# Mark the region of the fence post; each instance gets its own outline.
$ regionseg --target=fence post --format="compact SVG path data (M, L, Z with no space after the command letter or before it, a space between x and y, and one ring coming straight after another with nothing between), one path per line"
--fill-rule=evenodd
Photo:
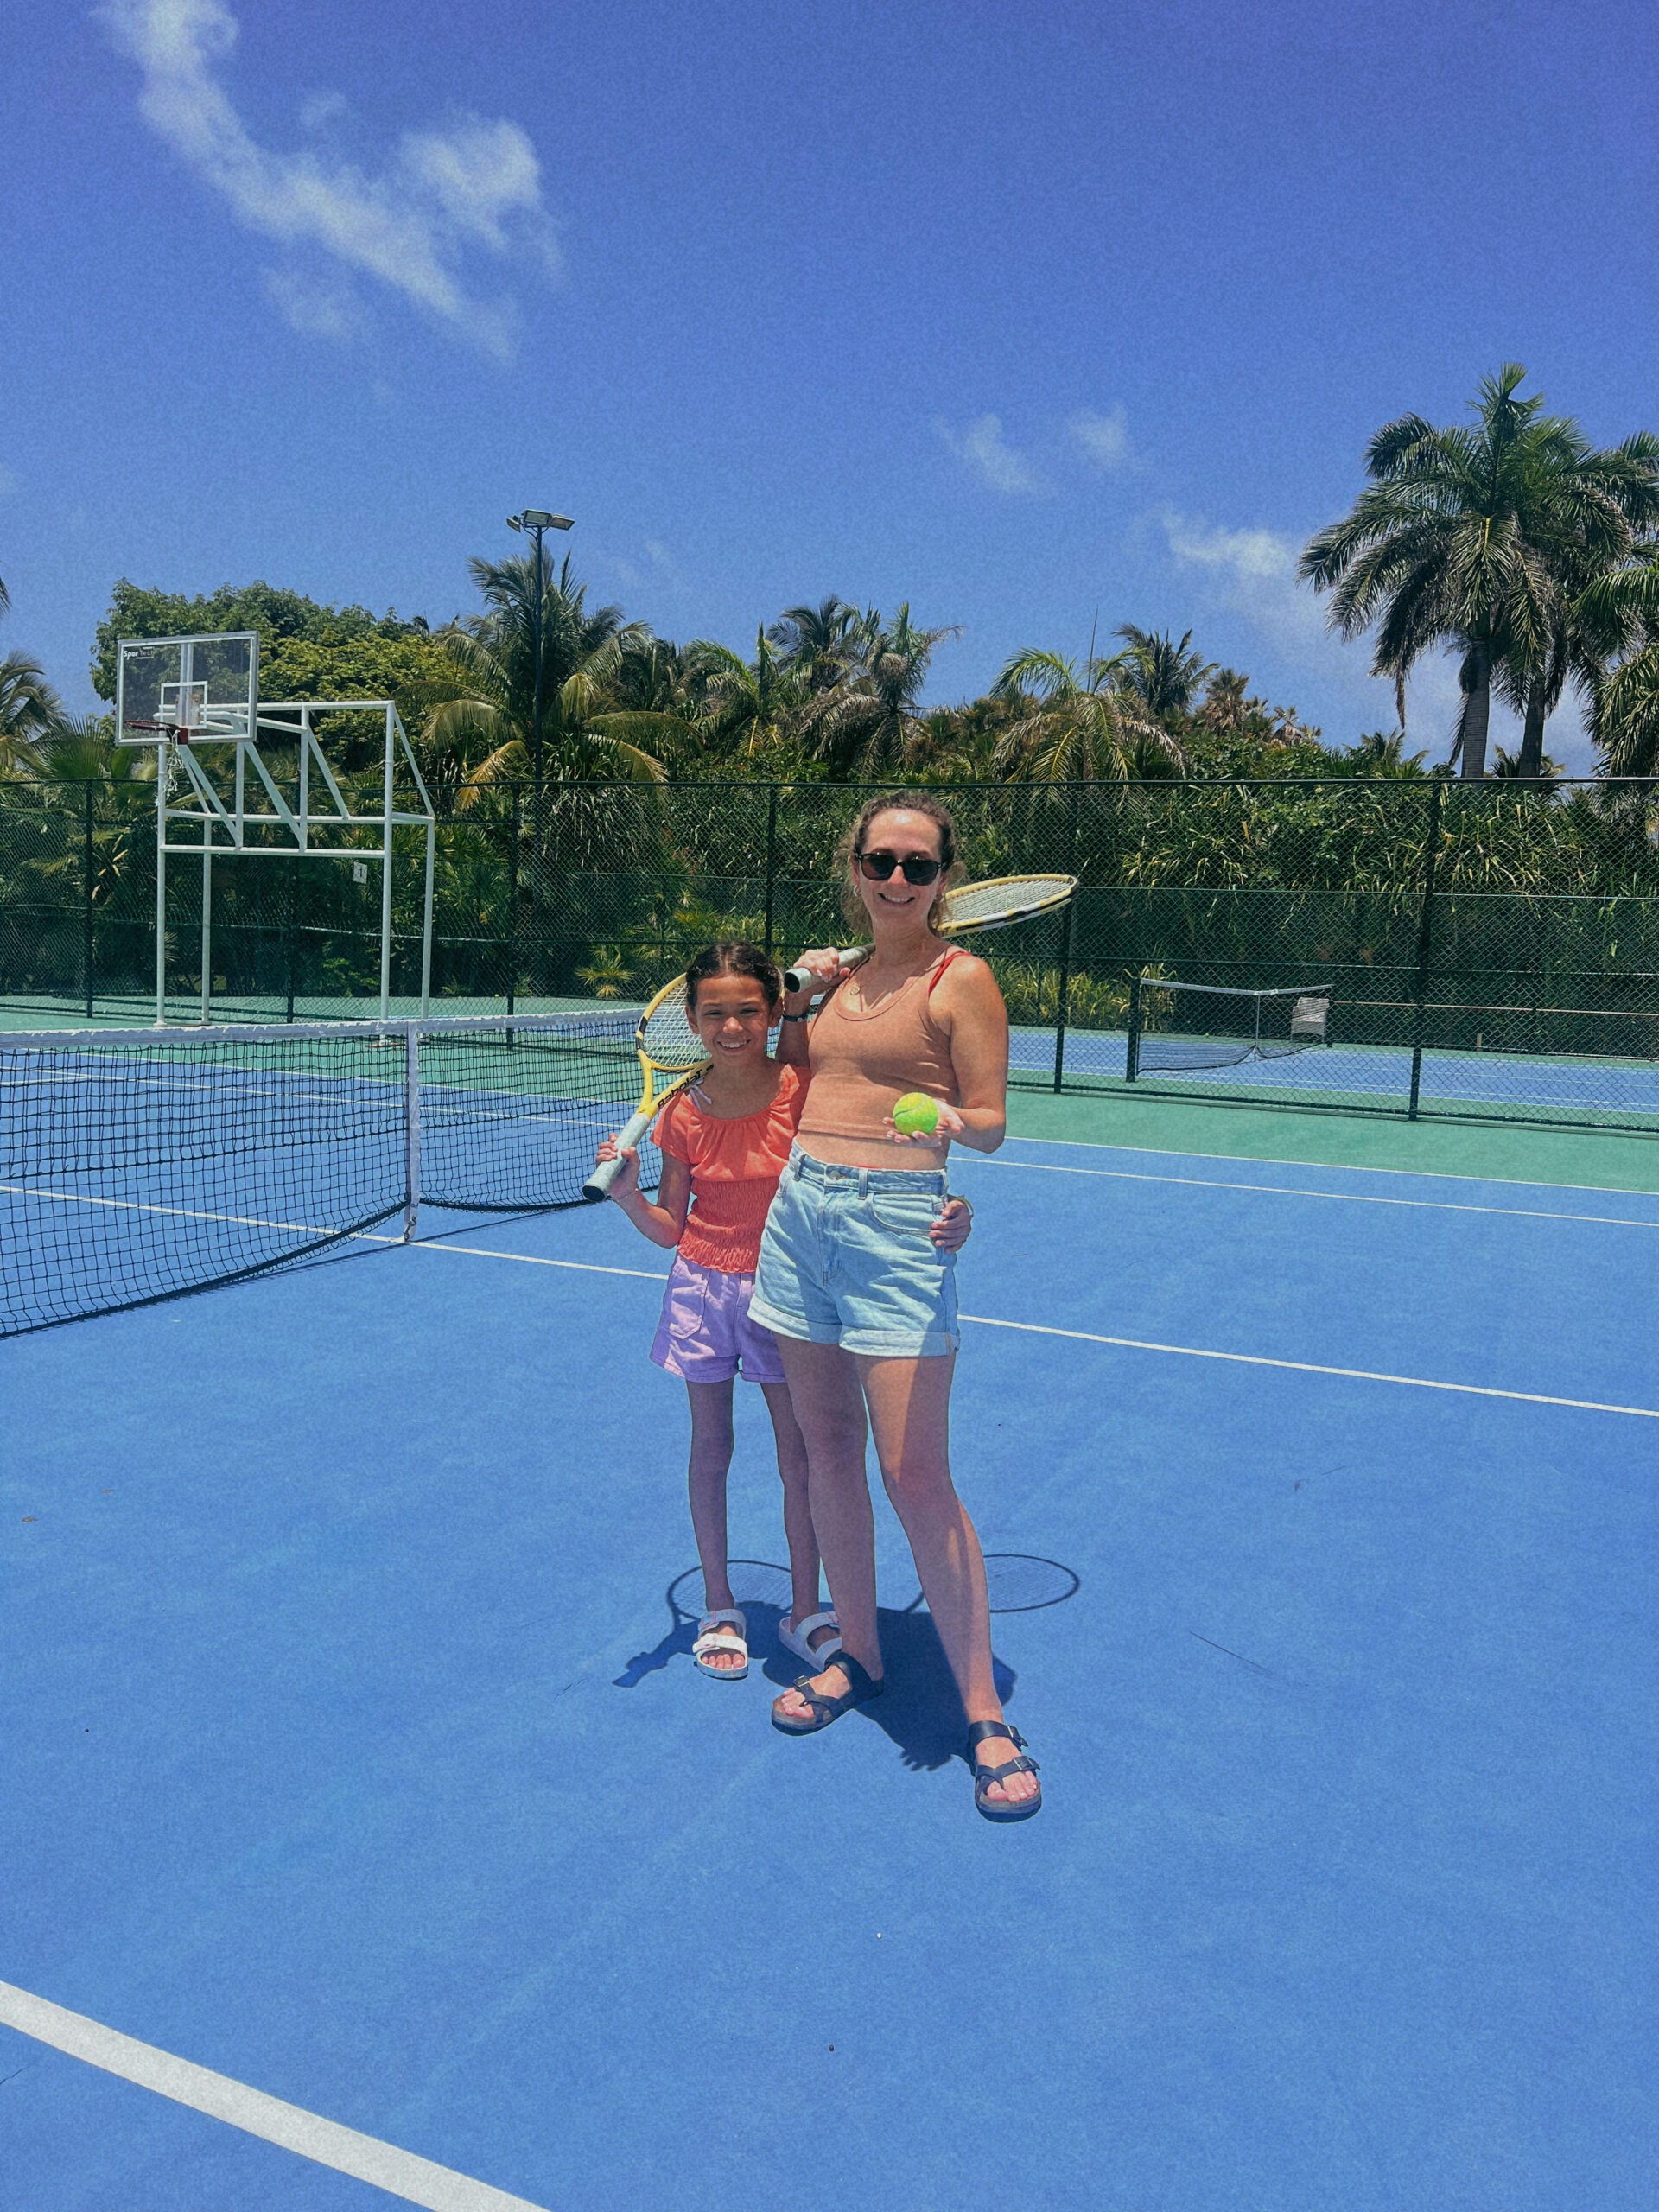
M94 1009L94 931L93 911L94 868L94 785L89 780L85 786L84 803L84 990L86 1018L91 1022Z
M1125 1077L1127 1081L1133 1082L1137 1079L1142 982L1141 975L1138 971L1131 980L1128 1020L1128 1034L1127 1039Z
M772 950L774 930L774 896L778 785L774 780L769 786L769 799L766 853L764 949L769 956Z
M518 943L518 884L519 847L522 832L522 789L516 781L513 786L509 852L508 855L506 1012L510 1015L514 1013Z
M1052 1090L1057 1094L1061 1091L1063 1084L1070 976L1073 962L1077 916L1080 893L1075 891L1067 906L1063 938L1056 1010L1056 1038Z
M1419 1116L1421 1066L1428 982L1433 942L1433 905L1444 793L1444 779L1433 778L1430 785L1429 806L1414 995L1414 1014L1408 1118L1414 1121Z

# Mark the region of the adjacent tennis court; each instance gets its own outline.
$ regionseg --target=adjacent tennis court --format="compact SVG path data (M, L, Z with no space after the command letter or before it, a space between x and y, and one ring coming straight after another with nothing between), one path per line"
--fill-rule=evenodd
M954 1696L893 1516L879 1503L890 1694L808 1743L775 1734L766 1702L798 1671L752 1606L755 1670L729 1688L694 1674L684 1606L683 1393L645 1359L665 1265L610 1208L512 1216L429 1209L408 1246L394 1218L273 1275L0 1344L10 1607L0 2070L10 2199L34 2212L213 2212L412 2202L444 2208L740 2204L1332 2212L1634 2212L1652 2199L1654 1567L1659 1379L1640 1289L1659 1261L1659 1154L1643 1138L1403 1124L1147 1100L1020 1097L1003 1153L955 1169L974 1203L954 1456L988 1553L1006 1700L1044 1768L1043 1816L1007 1831L975 1819ZM758 1597L784 1550L764 1414L741 1393L732 1536ZM382 1079L335 1072L359 1108Z

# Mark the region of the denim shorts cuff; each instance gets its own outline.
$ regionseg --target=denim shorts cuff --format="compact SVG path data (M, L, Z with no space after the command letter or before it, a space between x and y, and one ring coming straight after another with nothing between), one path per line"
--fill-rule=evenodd
M947 1332L880 1332L854 1329L842 1332L840 1339L842 1349L854 1355L874 1358L912 1358L948 1356L959 1349L959 1335Z
M771 1331L776 1336L787 1337L792 1340L824 1344L839 1344L842 1339L842 1332L838 1323L811 1323L802 1317L785 1314L770 1306L756 1296L752 1301L750 1311L752 1319L759 1325Z

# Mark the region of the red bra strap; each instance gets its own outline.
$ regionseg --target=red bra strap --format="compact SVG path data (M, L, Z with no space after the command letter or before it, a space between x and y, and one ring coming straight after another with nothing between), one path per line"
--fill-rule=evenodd
M952 945L947 947L935 964L928 981L926 995L930 998L950 964L958 958L969 957L964 947Z

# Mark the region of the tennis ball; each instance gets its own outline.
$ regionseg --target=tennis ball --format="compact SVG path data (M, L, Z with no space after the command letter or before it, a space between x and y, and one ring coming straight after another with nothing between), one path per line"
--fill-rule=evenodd
M900 1096L893 1109L892 1120L896 1130L905 1134L926 1135L933 1132L938 1123L938 1107L937 1102L928 1095L914 1092Z

